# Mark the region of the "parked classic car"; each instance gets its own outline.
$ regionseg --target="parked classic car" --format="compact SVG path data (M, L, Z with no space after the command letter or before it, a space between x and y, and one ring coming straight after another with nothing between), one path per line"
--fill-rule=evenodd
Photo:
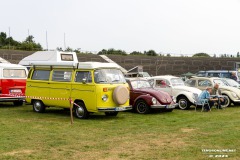
M168 93L161 91L156 90L152 88L149 82L145 79L133 78L135 79L127 79L130 89L130 105L134 106L133 107L133 110L137 112L138 113L144 114L149 113L154 109L158 109L162 111L168 111L168 112L172 111L175 107L176 104L174 103L172 98Z
M169 75L166 76L155 76L148 79L153 88L158 90L167 92L168 93L175 98L179 108L184 110L189 109L191 105L193 105L195 101L194 98L194 94L195 94L199 95L201 92L202 91L196 88L186 86L181 78Z
M213 87L215 83L217 83L219 84L219 88L222 94L226 96L226 100L227 100L225 107L229 106L231 103L235 104L240 103L240 91L239 89L235 87L229 86L220 78L216 77L195 77L186 81L185 84L189 86L198 88L202 90L206 89L206 87Z
M240 89L240 84L236 81L232 79L228 78L223 78L221 79L227 83L227 85L238 88Z

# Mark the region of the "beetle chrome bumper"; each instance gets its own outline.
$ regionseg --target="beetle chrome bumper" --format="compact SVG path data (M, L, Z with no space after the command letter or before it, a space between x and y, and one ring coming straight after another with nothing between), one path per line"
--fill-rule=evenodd
M240 103L240 100L238 99L236 100L232 100L233 102Z
M174 109L175 108L177 104L173 104L171 105L151 105L150 108L155 109Z
M107 108L98 108L98 111L105 112L111 112L122 111L131 110L132 108L132 106L127 106L125 107L121 107Z

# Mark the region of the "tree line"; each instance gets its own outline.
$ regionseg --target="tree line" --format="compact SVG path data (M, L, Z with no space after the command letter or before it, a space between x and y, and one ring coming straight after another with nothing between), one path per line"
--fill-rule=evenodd
M25 40L21 42L15 40L11 37L7 37L6 33L4 32L0 32L0 49L7 49L18 50L37 51L42 51L43 49L40 43L36 43L34 40L34 37L31 35L27 36ZM170 53L166 54L158 53L157 54L155 50L142 51L144 52L136 51L134 51L128 54L123 50L116 49L112 48L108 49L103 49L100 51L96 53L99 55L124 55L122 56L131 55L137 55L156 56L162 56L171 57L171 55ZM61 51L73 52L80 53L85 53L77 49L73 49L69 47L67 47L64 51L61 47L57 47L56 50ZM238 58L240 57L240 53L238 51L236 55L237 56L227 54L223 54L219 56L222 58L227 58L225 57L232 58ZM205 53L197 53L193 55L191 56L193 57L211 57L209 54ZM90 52L84 52L90 54L92 53ZM215 53L213 57L217 57ZM182 55L182 57L188 57L186 56Z
M34 40L34 37L31 35L27 36L25 40L21 42L15 40L11 37L7 37L6 33L4 32L0 32L0 49L5 49L20 50L35 51L39 51L43 50L43 49L40 43L36 43Z

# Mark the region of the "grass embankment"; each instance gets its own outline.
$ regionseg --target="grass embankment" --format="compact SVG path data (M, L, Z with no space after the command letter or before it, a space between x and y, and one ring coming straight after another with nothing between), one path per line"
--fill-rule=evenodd
M145 115L141 115L128 112L119 113L117 117L107 117L102 114L94 114L87 120L81 120L74 118L74 124L71 126L69 112L60 109L50 108L43 114L33 112L31 106L14 107L10 105L2 104L0 108L0 159L18 159L22 160L43 159L54 159L58 160L73 159L95 160L96 159L130 159L134 160L139 159L153 160L164 159L182 160L201 159L215 159L208 156L229 156L224 159L238 159L240 156L240 107L231 107L224 110L219 110L213 109L212 112L200 112L200 109L196 112L192 109L187 111L175 110L171 113L156 113ZM233 149L237 151L231 153L208 153L202 152L202 149Z

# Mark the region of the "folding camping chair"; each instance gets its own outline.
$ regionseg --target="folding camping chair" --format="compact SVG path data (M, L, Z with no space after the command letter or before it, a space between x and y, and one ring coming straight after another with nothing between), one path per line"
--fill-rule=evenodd
M204 109L204 107L206 104L211 112L211 108L208 102L208 99L205 99L200 101L198 97L198 96L199 95L194 93L194 98L195 110L196 112L197 106L202 106L202 108L201 113Z

